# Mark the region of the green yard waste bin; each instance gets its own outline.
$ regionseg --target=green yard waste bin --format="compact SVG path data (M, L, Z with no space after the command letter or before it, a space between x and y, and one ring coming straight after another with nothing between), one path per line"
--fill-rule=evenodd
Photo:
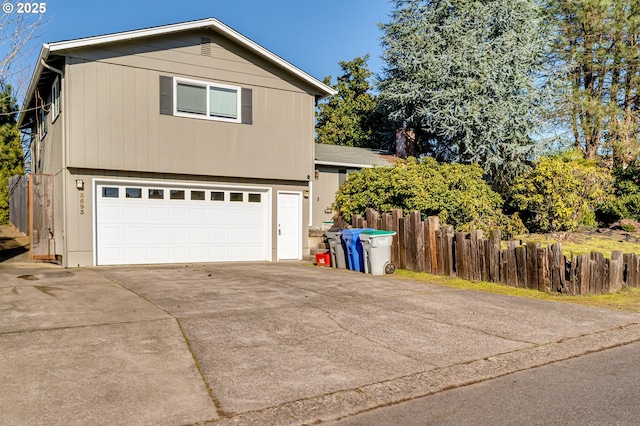
M381 275L393 273L395 270L395 266L391 261L391 247L393 242L393 238L396 233L395 231L373 230L367 230L360 233L359 237L363 247L364 265L364 272L374 275Z

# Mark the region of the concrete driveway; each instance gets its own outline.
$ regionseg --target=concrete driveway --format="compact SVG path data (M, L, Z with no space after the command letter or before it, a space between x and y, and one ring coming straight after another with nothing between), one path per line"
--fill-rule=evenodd
M217 424L304 424L335 419L378 407L640 340L640 316L635 314L460 290L385 277L373 277L351 271L324 269L293 261L289 263L213 264L64 269L50 265L0 264L0 424Z

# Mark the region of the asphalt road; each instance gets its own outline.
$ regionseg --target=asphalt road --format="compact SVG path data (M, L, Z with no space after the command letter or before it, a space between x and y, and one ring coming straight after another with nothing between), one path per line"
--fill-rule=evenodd
M640 425L640 342L513 374L473 385L374 410L329 424L345 426L366 425L587 425Z

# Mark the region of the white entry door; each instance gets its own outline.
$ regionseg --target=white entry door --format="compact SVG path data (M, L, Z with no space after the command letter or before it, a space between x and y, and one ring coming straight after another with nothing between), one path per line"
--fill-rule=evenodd
M277 199L278 206L277 211L278 218L277 233L277 254L278 260L286 260L301 259L301 247L302 249L301 232L302 215L301 206L301 193L291 192L279 192Z

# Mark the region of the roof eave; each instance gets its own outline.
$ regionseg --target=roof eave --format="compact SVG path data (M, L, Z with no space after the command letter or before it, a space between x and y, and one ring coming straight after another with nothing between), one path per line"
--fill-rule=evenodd
M136 30L72 40L52 43L48 46L51 52L59 51L108 43L120 41L125 41L139 38L210 27L219 31L229 38L238 42L245 47L261 56L266 58L274 63L305 81L320 92L323 98L336 94L336 90L330 87L246 37L214 18L207 19Z
M349 163L329 161L315 160L315 164L319 165L330 166L340 167L357 168L365 168L382 167L386 167L390 165L386 164L363 164Z

